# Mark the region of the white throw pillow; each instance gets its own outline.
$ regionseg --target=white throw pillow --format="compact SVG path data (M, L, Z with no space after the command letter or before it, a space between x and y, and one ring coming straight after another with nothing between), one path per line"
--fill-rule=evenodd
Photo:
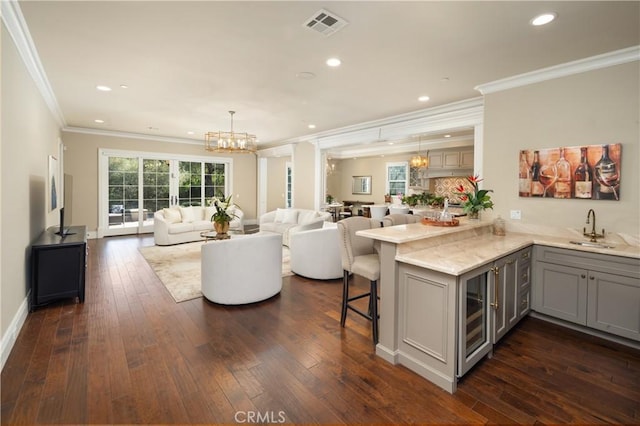
M314 221L319 216L318 212L314 211L300 211L298 220L301 225L308 224Z
M192 207L194 216L194 221L199 221L203 220L203 216L205 211L205 207L201 206L194 206Z
M285 213L288 210L279 208L276 211L274 222L278 223L282 223L284 219Z
M164 218L166 222L170 224L174 223L178 223L181 222L182 218L180 211L176 208L164 208L163 211Z
M283 218L282 223L289 224L297 224L298 222L298 211L296 210L285 210L285 213Z
M192 206L186 207L179 206L182 219L182 223L191 223L195 221L195 215Z

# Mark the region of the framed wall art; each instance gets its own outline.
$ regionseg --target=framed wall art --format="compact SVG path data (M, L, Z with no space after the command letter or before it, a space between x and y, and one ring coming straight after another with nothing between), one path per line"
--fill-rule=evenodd
M570 199L620 200L621 172L621 144L605 144L601 145L593 145L551 148L536 150L520 150L519 165L519 197L530 197Z

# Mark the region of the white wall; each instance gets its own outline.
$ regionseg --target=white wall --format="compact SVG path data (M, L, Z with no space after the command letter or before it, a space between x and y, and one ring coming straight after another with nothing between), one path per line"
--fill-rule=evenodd
M46 203L46 195L49 155L58 156L60 130L24 65L3 22L1 40L2 73L1 92L1 174L1 194L2 198L0 231L1 235L0 270L2 353L2 365L14 340L20 316L26 314L26 301L29 285L28 263L31 244L47 226L58 224L58 210L49 212Z
M484 131L484 187L494 189L495 214L508 218L510 209L522 210L522 223L580 229L585 225L587 212L591 207L596 211L598 229L604 228L608 231L636 235L640 234L640 170L638 166L640 157L640 133L639 128L640 106L640 69L638 61L603 69L587 72L491 94L485 96ZM522 198L518 196L518 154L520 150L550 148L566 146L595 145L608 143L622 143L621 186L621 201L576 200Z

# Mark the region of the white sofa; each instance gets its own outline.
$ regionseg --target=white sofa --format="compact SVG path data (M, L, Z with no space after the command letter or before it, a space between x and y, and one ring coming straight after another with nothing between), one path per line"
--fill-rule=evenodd
M204 297L212 302L228 305L235 305L253 303L261 301L277 295L282 290L282 250L281 235L265 233L252 235L235 235L228 239L205 244L201 248L201 290Z
M289 244L290 252L290 261L291 269L295 274L314 279L325 280L342 278L343 274L343 270L341 260L341 250L337 224L332 222L324 222L323 228L296 232L290 235L290 240Z
M200 233L204 231L213 231L213 225L211 221L211 217L215 211L215 207L189 206L190 207L176 206L160 210L154 213L154 237L156 245L170 245L201 240ZM243 233L244 227L244 213L237 206L233 206L236 217L230 222L230 232Z
M279 208L276 210L263 214L259 219L259 228L260 232L274 232L282 235L282 245L289 246L290 235L296 232L313 229L317 229L323 227L323 222L332 220L331 213L312 210L292 208L284 209Z

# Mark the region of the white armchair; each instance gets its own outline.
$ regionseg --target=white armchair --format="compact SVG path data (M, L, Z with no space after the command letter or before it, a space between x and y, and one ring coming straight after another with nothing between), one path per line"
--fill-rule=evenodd
M315 279L324 280L341 278L343 273L340 251L340 243L337 224L332 222L324 222L323 228L296 232L291 234L289 243L291 271L305 277Z
M290 235L294 233L308 230L321 228L324 221L331 221L332 217L330 213L311 210L292 208L284 209L278 208L277 210L265 213L259 217L259 228L261 232L267 231L282 234L283 245L289 246Z
M233 235L229 240L220 240L203 244L201 250L201 275L202 293L205 298L216 303L228 305L246 304L262 301L274 296L280 292L282 287L282 239L281 235L273 233L250 235Z

